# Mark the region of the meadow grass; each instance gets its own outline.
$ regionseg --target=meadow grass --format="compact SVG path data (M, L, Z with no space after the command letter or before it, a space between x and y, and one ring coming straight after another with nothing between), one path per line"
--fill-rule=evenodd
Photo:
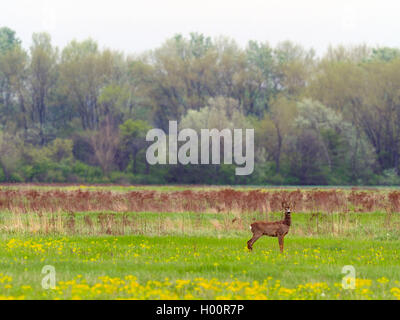
M400 273L399 262L400 241L384 241L344 240L326 237L322 238L287 237L284 255L279 253L276 239L264 237L256 243L251 254L245 247L247 238L176 236L103 236L99 237L79 236L62 237L50 236L3 236L0 248L0 295L4 298L45 299L114 299L118 298L159 299L258 299L394 299L398 297ZM350 264L356 269L357 287L353 290L343 290L341 283L343 278L342 267ZM41 271L45 265L55 266L57 285L56 289L43 290L41 283L44 276Z
M67 236L76 235L138 235L161 236L165 235L223 237L244 237L249 236L249 225L256 220L264 220L275 221L283 218L283 213L279 212L238 214L234 213L165 212L52 212L44 212L18 213L11 211L0 211L0 231L9 234L24 234L63 235ZM400 213L377 212L363 213L358 212L342 213L325 213L321 212L307 213L293 213L292 224L289 235L309 237L336 237L342 239L387 240L400 239Z
M393 210L370 212L359 212L355 208L337 212L318 210L310 212L293 212L291 229L285 240L285 252L280 254L277 238L262 237L255 243L253 252L247 251L246 242L252 237L248 225L255 220L277 220L282 218L282 212L243 212L233 211L183 212L163 212L95 211L73 212L60 209L50 212L39 207L33 211L16 207L0 210L0 299L362 299L400 299L400 214ZM79 189L125 191L135 190L136 186L67 186L59 190ZM56 286L52 289L44 289L41 282L47 276L41 271L47 265L54 266L56 273ZM341 284L346 274L341 272L344 266L354 266L356 279L354 289L345 289ZM147 186L148 190L174 191L181 186L163 187ZM38 186L44 190L54 190L58 187ZM386 188L372 192L387 192ZM29 185L20 188L37 188ZM8 185L0 188L14 188Z

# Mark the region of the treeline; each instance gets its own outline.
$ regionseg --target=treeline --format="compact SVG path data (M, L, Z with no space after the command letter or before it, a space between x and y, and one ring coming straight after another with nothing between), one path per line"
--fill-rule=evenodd
M317 57L314 51L288 41L274 46L250 40L244 49L232 39L223 37L212 39L202 34L193 33L186 37L178 35L166 40L159 48L131 56L111 49L101 49L94 40L72 41L61 50L53 45L48 33L33 33L31 46L26 51L14 31L4 26L0 31L0 182L76 182L242 184L349 185L399 184L400 120L400 50L396 48L358 46L329 48L323 57ZM180 165L149 166L145 160L146 143L145 136L150 127L162 128L167 133L169 120L177 120L182 128L254 128L256 160L254 173L249 176L235 176L235 165L184 166Z

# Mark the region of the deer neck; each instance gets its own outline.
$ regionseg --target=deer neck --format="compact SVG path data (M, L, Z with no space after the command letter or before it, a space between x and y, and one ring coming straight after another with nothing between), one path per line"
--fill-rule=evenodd
M291 214L290 212L286 212L285 215L284 224L288 225L289 227L291 224Z

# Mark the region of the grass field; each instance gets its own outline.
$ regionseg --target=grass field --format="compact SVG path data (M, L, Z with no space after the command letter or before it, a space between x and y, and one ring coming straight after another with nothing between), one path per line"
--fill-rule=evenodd
M283 216L280 212L263 212L213 211L199 212L187 211L168 212L92 211L70 212L62 210L42 210L34 206L36 200L30 200L33 209L24 212L19 206L3 208L0 212L0 298L5 299L400 299L400 216L394 210L330 212L316 211L292 213L292 228L285 240L285 251L280 255L277 238L263 237L255 243L253 252L247 252L246 241L252 236L247 226L255 219L277 220ZM346 274L342 272L342 268L349 265L354 267L356 275L355 289L344 289L341 284ZM55 268L56 288L44 289L41 282L48 275L42 272L42 267L49 265ZM123 187L113 188L113 192L125 192ZM369 190L369 193L390 192Z

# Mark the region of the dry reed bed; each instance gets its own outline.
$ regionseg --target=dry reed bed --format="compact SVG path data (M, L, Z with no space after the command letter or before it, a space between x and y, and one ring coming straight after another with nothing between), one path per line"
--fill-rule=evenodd
M368 212L381 211L400 212L400 191L385 192L352 190L351 192L342 190L297 190L293 191L285 190L277 190L269 191L264 189L244 191L240 191L232 189L217 189L219 190L195 191L191 190L164 192L145 190L126 192L70 190L0 190L0 210L14 211L26 213L33 212L103 212L107 211L118 212L187 212L210 213L228 212L233 213L244 213L255 212L264 213L281 211L281 201L290 201L294 203L293 211L300 212L316 212L321 211L329 213L336 212Z
M241 191L230 189L220 189L203 191L193 190L162 192L145 190L129 192L74 190L0 190L0 222L0 232L15 232L101 235L150 234L158 235L171 234L204 234L212 232L248 231L248 225L256 219L271 219L269 212L281 212L281 201L290 201L294 203L293 211L311 213L303 225L298 223L291 233L308 236L326 234L341 236L347 236L359 231L372 237L379 233L397 233L400 227L397 214L392 214L400 211L400 192L395 192L328 190L255 190ZM376 211L387 212L378 230L368 227L361 228L357 220L351 217L350 212L373 212ZM183 213L173 217L161 213ZM210 213L214 215L206 217L203 213Z

